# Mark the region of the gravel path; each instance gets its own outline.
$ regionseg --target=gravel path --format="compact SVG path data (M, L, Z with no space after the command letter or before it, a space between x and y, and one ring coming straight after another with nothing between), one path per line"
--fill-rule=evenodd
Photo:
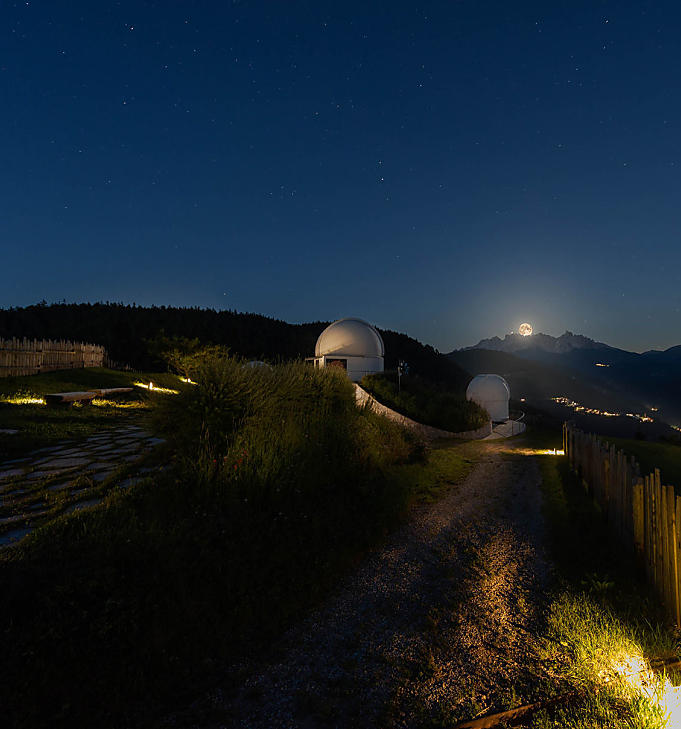
M164 726L271 728L354 727L431 727L444 725L530 698L528 690L537 669L532 632L541 608L541 596L549 568L543 557L538 466L533 458L505 455L503 445L491 442L470 476L437 503L421 510L357 571L326 604L289 633L273 649L269 664L246 663L233 667L227 683L239 687L219 689L198 701L186 711L167 720Z

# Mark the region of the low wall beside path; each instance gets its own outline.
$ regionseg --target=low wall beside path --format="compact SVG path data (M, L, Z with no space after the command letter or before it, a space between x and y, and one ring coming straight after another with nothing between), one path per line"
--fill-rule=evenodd
M455 438L469 440L483 439L492 433L492 425L491 421L480 428L475 430L459 432L452 432L419 423L387 407L379 402L365 390L355 383L355 397L359 407L369 406L373 412L382 415L421 436L425 441L429 441L446 438Z

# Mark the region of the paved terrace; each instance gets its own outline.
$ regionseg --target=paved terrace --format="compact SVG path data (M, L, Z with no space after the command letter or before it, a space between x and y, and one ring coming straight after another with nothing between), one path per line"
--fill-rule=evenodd
M0 549L15 543L39 526L60 515L100 504L112 488L128 488L155 469L144 464L144 458L161 440L138 426L131 425L95 434L81 441L66 441L58 445L40 449L24 457L0 463Z

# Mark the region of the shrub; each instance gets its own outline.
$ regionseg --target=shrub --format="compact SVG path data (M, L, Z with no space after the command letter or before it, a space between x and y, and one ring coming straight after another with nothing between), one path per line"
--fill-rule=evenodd
M69 515L39 530L0 561L4 598L0 606L5 667L0 685L0 699L9 725L120 725L121 711L171 698L178 687L191 681L210 660L228 658L263 645L322 595L352 561L399 517L406 503L406 488L389 474L396 464L413 459L418 451L398 426L355 406L353 389L344 374L292 364L252 369L219 352L197 359L191 374L197 385L185 384L179 395L168 397L157 415L174 468L126 493L113 494L101 509Z
M381 403L421 423L455 432L474 430L483 426L489 419L487 412L477 404L466 399L442 386L417 376L402 376L401 381L401 388L398 392L397 376L394 372L364 376L361 385Z

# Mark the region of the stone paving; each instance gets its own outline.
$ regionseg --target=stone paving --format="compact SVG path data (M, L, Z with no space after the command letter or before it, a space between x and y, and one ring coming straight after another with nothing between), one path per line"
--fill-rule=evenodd
M79 442L70 441L37 450L27 456L0 463L0 549L14 544L39 526L60 515L96 506L102 502L107 492L113 488L127 488L146 477L154 468L143 466L142 458L163 441L135 424L95 434Z

